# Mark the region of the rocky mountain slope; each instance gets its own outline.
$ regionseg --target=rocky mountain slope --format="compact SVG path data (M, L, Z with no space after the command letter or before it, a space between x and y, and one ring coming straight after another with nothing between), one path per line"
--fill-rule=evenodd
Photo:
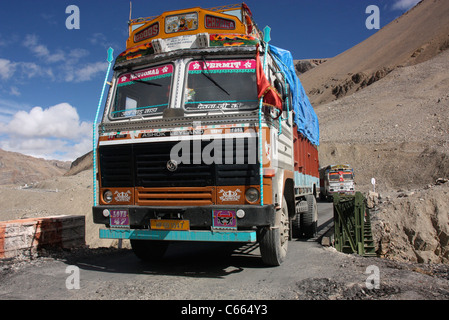
M70 167L71 163L55 160L38 159L18 153L5 151L0 148L0 185L17 184L33 184L33 183L64 174Z
M386 26L365 41L329 60L325 63L302 75L301 80L311 101L314 106L326 103L356 92L383 78L398 67L414 65L426 61L449 47L449 1L443 0L424 0L411 10Z
M349 163L355 168L356 181L358 190L365 192L373 188L370 183L372 176L377 180L376 189L381 195L372 217L374 233L380 254L393 259L429 263L449 263L449 208L447 204L449 189L449 101L449 51L443 46L430 47L440 38L437 31L429 40L421 53L425 53L425 61L420 63L417 55L408 60L409 66L397 66L390 68L392 64L378 65L390 71L362 90L349 90L337 100L315 105L320 124L321 144L319 148L320 164ZM408 16L415 17L417 22L427 13L433 13L435 17L428 16L421 28L425 31L430 20L439 22L440 14L449 8L449 2L426 0L392 25L403 23ZM331 60L304 74L309 79L322 76L329 67L329 75L335 70ZM357 61L361 48L353 48L342 56L351 54L353 61ZM324 92L314 95L316 101L334 100ZM353 65L354 70L363 70L364 64ZM334 80L328 80L322 85L332 87ZM379 43L389 43L386 39L378 38ZM389 33L380 31L378 36ZM449 26L447 17L445 26Z

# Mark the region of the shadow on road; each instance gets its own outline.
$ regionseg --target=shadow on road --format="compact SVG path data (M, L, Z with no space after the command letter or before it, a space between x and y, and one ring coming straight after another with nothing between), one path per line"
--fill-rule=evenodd
M263 263L260 254L258 243L240 244L231 243L185 242L172 242L162 260L155 262L143 262L136 257L131 249L116 249L110 248L88 249L81 254L66 255L65 260L66 264L77 265L80 269L116 274L140 274L211 278L224 278L228 275L241 272L245 269L252 269L271 268ZM296 250L304 244L314 242L321 243L321 238L333 225L333 221L330 204L319 204L322 208L324 213L319 220L316 237L309 239L292 239L290 250Z
M259 254L258 244L250 244L196 243L192 243L176 242L171 244L167 252L162 260L155 262L143 262L136 257L131 249L113 249L105 251L99 254L95 254L95 248L87 256L76 258L72 257L67 259L66 263L78 266L81 269L108 273L160 275L211 278L222 278L234 273L242 272L244 269L261 268L270 268L263 264Z

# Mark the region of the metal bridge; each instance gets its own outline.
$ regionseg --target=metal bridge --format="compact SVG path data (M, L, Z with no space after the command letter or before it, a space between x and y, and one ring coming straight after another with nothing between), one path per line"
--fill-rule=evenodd
M370 213L366 205L366 200L362 193L356 191L356 195L345 195L333 194L334 225L335 231L334 237L335 241L334 245L337 250L344 253L355 253L362 256L376 256L374 241L371 228Z

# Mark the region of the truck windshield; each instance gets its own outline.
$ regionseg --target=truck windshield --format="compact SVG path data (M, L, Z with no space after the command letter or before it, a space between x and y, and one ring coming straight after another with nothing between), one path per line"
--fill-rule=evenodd
M173 72L173 67L171 64L122 74L117 78L117 88L115 98L111 112L111 117L117 119L138 116L148 116L161 114L168 106Z
M188 76L187 85L185 89L184 106L186 111L234 110L252 110L258 107L256 72L256 60L248 60L193 61L188 64Z
M339 173L331 173L329 176L329 180L332 181L340 181L349 180L353 180L353 176L351 172L343 172Z

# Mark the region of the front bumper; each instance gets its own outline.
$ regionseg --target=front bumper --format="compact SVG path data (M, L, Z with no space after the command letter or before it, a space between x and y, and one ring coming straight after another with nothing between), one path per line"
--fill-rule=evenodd
M262 227L266 226L271 227L275 227L275 209L273 205L266 205L262 206L254 205L240 205L218 206L215 205L211 206L189 207L153 207L131 206L97 206L93 207L93 222L96 224L102 224L108 226L110 222L108 217L103 216L104 209L127 209L129 213L129 223L131 229L146 229L150 224L150 220L155 219L172 219L189 220L191 228L200 230L203 229L210 229L213 225L213 210L237 210L242 209L245 213L244 218L237 218L237 225L238 229L246 229L254 227Z
M198 231L194 230L186 231L165 231L142 229L99 229L99 237L102 239L120 239L143 240L175 241L191 241L214 242L242 242L247 243L252 242L256 242L257 238L257 234L256 231L221 231L217 230L213 231Z
M126 209L129 214L129 228L123 229L100 229L99 235L101 239L124 239L147 240L180 241L236 242L255 242L257 239L257 233L253 227L275 227L275 209L273 205L266 205L264 206L213 206L191 207L151 207L129 206L97 206L93 207L93 219L95 224L102 224L109 227L110 221L109 217L105 217L102 212L106 209L111 210L117 210ZM213 221L213 212L219 210L232 210L236 211L240 209L244 210L245 214L243 218L237 218L236 228L227 230L215 229ZM162 230L150 230L150 221L155 219L168 219L189 220L190 230L186 231Z

